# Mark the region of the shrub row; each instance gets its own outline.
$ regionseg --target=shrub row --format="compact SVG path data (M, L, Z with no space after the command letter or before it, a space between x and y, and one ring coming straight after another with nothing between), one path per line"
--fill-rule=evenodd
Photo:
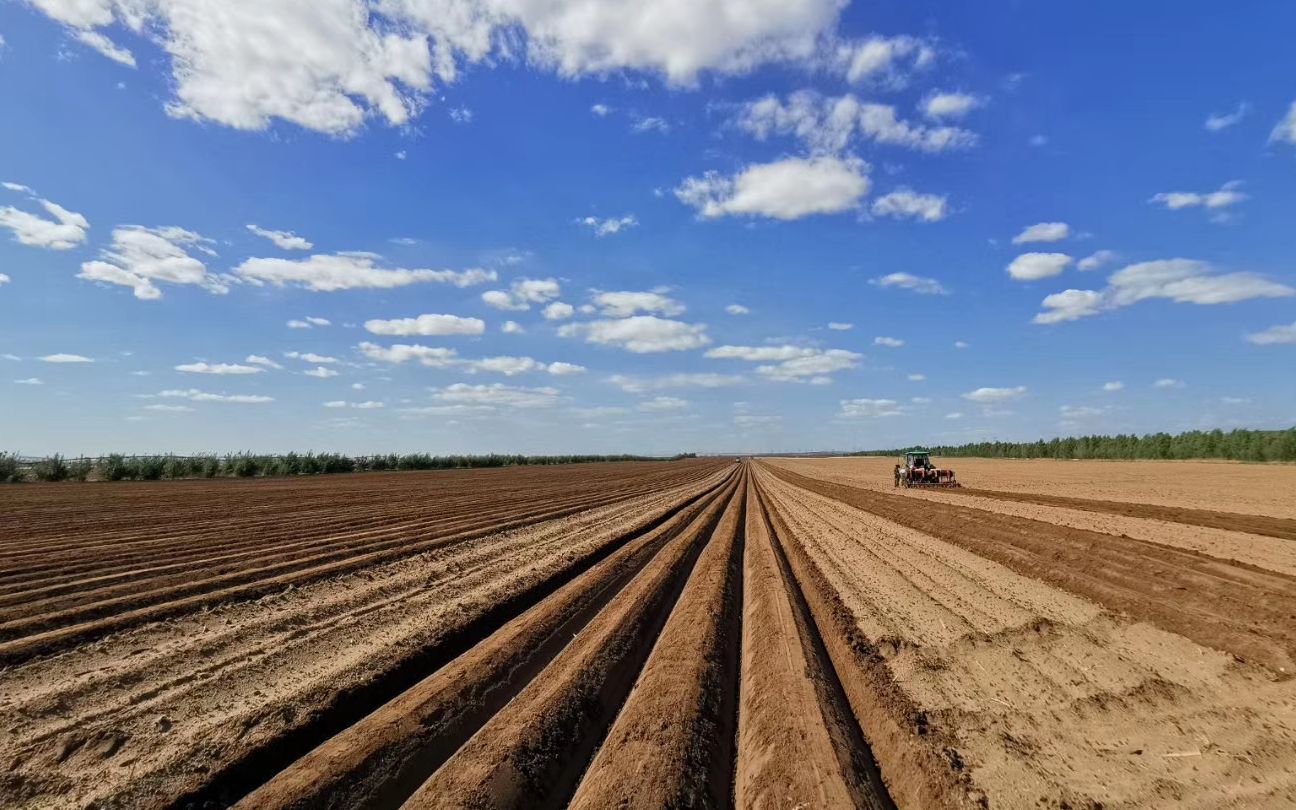
M1190 431L1178 434L1158 433L1139 436L1130 434L1081 436L1029 442L981 442L950 446L944 445L929 448L934 455L947 457L1090 459L1223 459L1245 461L1296 461L1296 428L1285 430L1274 430ZM856 455L900 455L904 450L864 451Z
M209 454L190 456L113 454L105 457L68 459L58 455L33 461L25 461L15 454L0 452L0 482L86 480L151 480L228 477L274 477L374 471L463 469L468 468L548 465L617 461L660 460L635 455L562 455L532 456L513 454L466 455L394 454L355 457L334 453L291 453L280 455L241 453L223 455ZM691 457L695 454L680 454L674 459Z

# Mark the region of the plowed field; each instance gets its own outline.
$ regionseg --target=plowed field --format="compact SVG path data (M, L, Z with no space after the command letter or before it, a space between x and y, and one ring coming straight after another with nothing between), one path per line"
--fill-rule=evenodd
M161 808L700 807L1275 807L1296 805L1296 531L1296 519L1258 497L1193 504L1190 488L1138 489L1114 502L1099 489L1002 486L938 492L892 489L888 460L780 459L736 464L731 460L366 475L287 480L14 486L0 490L0 806Z

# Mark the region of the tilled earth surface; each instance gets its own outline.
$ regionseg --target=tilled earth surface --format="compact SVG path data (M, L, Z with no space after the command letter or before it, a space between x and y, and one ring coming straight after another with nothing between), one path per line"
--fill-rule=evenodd
M1045 467L1007 486L936 492L892 489L889 459L730 459L285 480L21 486L0 491L0 807L420 808L425 807L1288 807L1296 804L1296 568L1294 514L1260 496L1193 503L1190 485L1129 486L1123 501L1105 497L1110 485L1029 488Z

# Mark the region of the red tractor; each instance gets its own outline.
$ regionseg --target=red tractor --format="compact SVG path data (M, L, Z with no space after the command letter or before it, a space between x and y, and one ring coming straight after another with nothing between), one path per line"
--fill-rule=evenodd
M926 451L910 451L905 454L903 463L895 465L895 487L932 487L955 488L962 486L956 481L954 470L935 468L930 459L930 453Z

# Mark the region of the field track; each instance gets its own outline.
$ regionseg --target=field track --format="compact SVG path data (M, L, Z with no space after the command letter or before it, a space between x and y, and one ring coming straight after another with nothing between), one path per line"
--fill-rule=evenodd
M25 486L0 491L0 807L255 808L646 807L1281 807L1296 801L1296 576L1287 570L1290 518L1014 491L897 492L835 459L744 462L727 459L276 480Z

